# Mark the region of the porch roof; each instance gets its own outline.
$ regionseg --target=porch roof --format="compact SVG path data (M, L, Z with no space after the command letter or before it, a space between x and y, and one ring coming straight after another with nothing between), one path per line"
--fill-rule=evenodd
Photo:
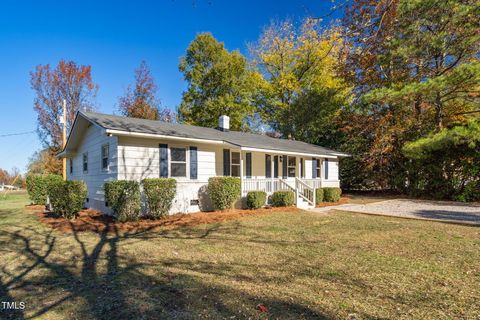
M246 148L267 150L318 155L335 156L348 156L347 154L300 141L274 138L265 135L241 132L237 131L221 131L216 129L190 125L179 124L175 124L159 121L141 119L96 113L79 111L76 117L81 116L103 128L109 133L115 134L128 133L144 134L154 136L164 136L189 139L202 140L206 140L211 142L226 143L237 146L241 148Z

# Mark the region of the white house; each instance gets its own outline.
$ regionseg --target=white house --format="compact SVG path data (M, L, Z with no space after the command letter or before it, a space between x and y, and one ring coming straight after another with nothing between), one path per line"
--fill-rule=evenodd
M270 194L278 190L290 190L296 192L297 207L314 206L313 189L320 187L339 187L339 157L348 155L300 141L273 138L263 135L233 131L229 131L229 118L225 116L220 117L218 129L101 114L88 112L78 112L65 147L59 156L67 158L67 178L73 180L84 180L88 188L88 197L86 206L108 213L110 211L105 202L103 188L105 181L126 179L140 181L145 178L170 177L177 179L177 194L170 212L193 212L212 209L205 189L209 178L216 176L237 176L241 178L242 196L246 195L248 191L261 190Z
M9 190L18 190L19 188L15 186L11 185L6 185L2 184L1 186L0 184L0 191Z

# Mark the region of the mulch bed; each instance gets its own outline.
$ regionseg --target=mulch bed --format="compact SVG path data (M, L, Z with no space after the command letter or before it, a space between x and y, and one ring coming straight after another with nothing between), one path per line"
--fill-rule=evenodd
M250 216L269 213L280 212L299 212L302 210L292 207L265 208L254 210L245 210L235 209L222 211L208 212L202 212L187 214L175 214L159 220L145 219L141 219L137 221L121 223L114 220L113 217L105 215L98 211L90 209L82 210L77 218L73 220L68 220L63 218L57 214L51 212L45 211L43 206L26 206L27 209L33 211L39 217L39 221L63 233L90 231L97 232L103 232L132 231L136 232L149 230L160 227L169 228L173 228L182 227L219 222L237 219L244 216Z
M338 202L323 202L319 204L316 205L317 208L333 206L335 206L349 203L351 199L349 196L342 196Z

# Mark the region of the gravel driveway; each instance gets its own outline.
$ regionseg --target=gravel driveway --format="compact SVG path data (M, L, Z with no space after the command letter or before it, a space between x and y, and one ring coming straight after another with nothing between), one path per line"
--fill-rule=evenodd
M324 212L330 210L338 210L390 216L404 217L411 218L434 220L480 225L480 204L467 204L455 202L439 201L412 200L406 199L396 199L394 200L389 200L367 204L348 204L332 207L311 209L315 212Z

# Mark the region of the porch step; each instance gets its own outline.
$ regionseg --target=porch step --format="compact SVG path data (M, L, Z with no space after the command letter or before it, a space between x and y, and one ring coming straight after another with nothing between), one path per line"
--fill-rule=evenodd
M307 202L307 201L300 197L297 197L296 207L302 209L309 209L314 208L314 206Z

